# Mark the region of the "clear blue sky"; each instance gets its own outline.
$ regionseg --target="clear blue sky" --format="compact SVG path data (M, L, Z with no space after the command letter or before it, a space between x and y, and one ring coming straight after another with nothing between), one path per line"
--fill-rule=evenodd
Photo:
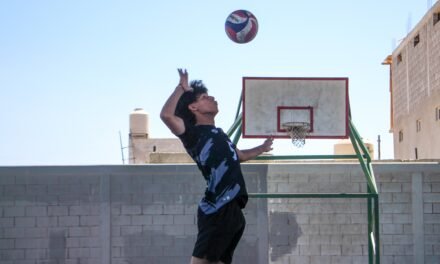
M380 65L384 58L392 52L393 48L426 13L429 1L404 0L338 1L200 1L193 0L185 1L84 1L32 1L19 0L15 1L0 1L0 165L55 165L122 164L119 134L121 130L124 147L128 145L129 115L134 108L143 107L150 115L150 133L153 138L173 137L159 119L159 111L178 81L177 67L187 68L191 79L202 79L219 102L220 110L216 124L226 129L232 125L241 90L242 76L301 77L348 77L350 81L350 100L353 120L361 135L376 144L377 134L382 137L382 158L393 158L392 137L389 131L389 107L388 66ZM237 9L246 9L254 13L259 22L259 33L251 43L244 45L235 44L228 39L224 31L224 23L228 14ZM327 154L333 151L332 143L319 140L308 141L306 148L299 150L291 146L289 140L280 140L275 143L274 154ZM261 140L240 140L239 149L258 144Z

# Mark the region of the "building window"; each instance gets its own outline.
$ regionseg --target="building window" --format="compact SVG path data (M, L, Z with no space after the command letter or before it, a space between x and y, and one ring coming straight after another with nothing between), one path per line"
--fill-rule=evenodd
M419 149L415 148L415 159L418 160L418 150Z
M398 64L402 62L403 58L402 59L402 55L400 52L397 56L397 62Z
M440 12L437 12L433 14L433 25L436 25L440 20Z
M437 108L436 106L435 113L435 119L436 121L440 121L440 106L438 106Z
M417 45L420 41L420 37L418 33L416 37L414 37L413 44L414 42L414 47L417 46Z
M401 129L399 132L399 142L402 142L403 140L403 132Z
M419 119L420 120L416 120L416 132L420 132L421 130L421 120Z

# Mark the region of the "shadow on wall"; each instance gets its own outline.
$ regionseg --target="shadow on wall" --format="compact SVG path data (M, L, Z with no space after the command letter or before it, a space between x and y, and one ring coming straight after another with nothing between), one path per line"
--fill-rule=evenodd
M296 217L294 213L281 212L279 213L275 212L271 212L269 220L270 226L269 248L271 261L276 261L280 258L285 255L290 254L297 248L298 239L302 234L301 229L297 222Z

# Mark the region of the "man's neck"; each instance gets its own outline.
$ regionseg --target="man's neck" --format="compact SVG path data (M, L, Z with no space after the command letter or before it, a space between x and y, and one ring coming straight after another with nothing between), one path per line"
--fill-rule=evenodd
M215 125L215 121L214 116L209 115L207 116L200 116L196 118L196 125Z
M214 125L215 127L215 122L213 121L208 122L204 122L198 121L200 122L196 122L196 125Z

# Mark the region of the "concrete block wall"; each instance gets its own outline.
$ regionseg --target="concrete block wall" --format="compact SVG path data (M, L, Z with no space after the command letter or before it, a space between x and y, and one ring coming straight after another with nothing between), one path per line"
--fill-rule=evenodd
M368 263L367 224L367 208L366 199L314 199L270 199L268 204L270 237L269 243L270 263L283 263L287 264L298 263L326 263L330 264L349 263ZM438 207L440 202L440 194L437 188L440 180L440 168L439 164L403 163L377 164L373 167L380 194L380 215L381 263L440 263L440 218L438 211L434 211L434 207ZM357 164L330 164L282 165L268 167L268 191L276 193L357 193L366 191L365 177ZM276 216L271 214L277 212Z
M195 165L181 165L34 167L0 167L0 264L65 264L76 263L129 264L146 263L163 264L188 263L196 236L196 205L202 195L205 184ZM287 263L368 263L366 203L363 199L266 199L253 198L245 210L247 226L244 236L238 247L234 263ZM395 163L375 164L374 168L380 192L380 219L382 263L440 263L440 167L437 162L427 163ZM294 192L365 192L366 185L359 165L350 163L328 163L256 164L242 164L249 192Z
M440 2L437 2L424 16L393 52L392 77L392 89L394 156L395 159L413 160L418 159L436 159L440 158L439 142L435 136L440 132L440 123L435 113L440 106L439 102L440 96L440 44L438 40L440 36L440 23L434 24L434 18L440 11ZM415 46L415 40L417 36L420 42ZM418 130L416 123L420 125Z

